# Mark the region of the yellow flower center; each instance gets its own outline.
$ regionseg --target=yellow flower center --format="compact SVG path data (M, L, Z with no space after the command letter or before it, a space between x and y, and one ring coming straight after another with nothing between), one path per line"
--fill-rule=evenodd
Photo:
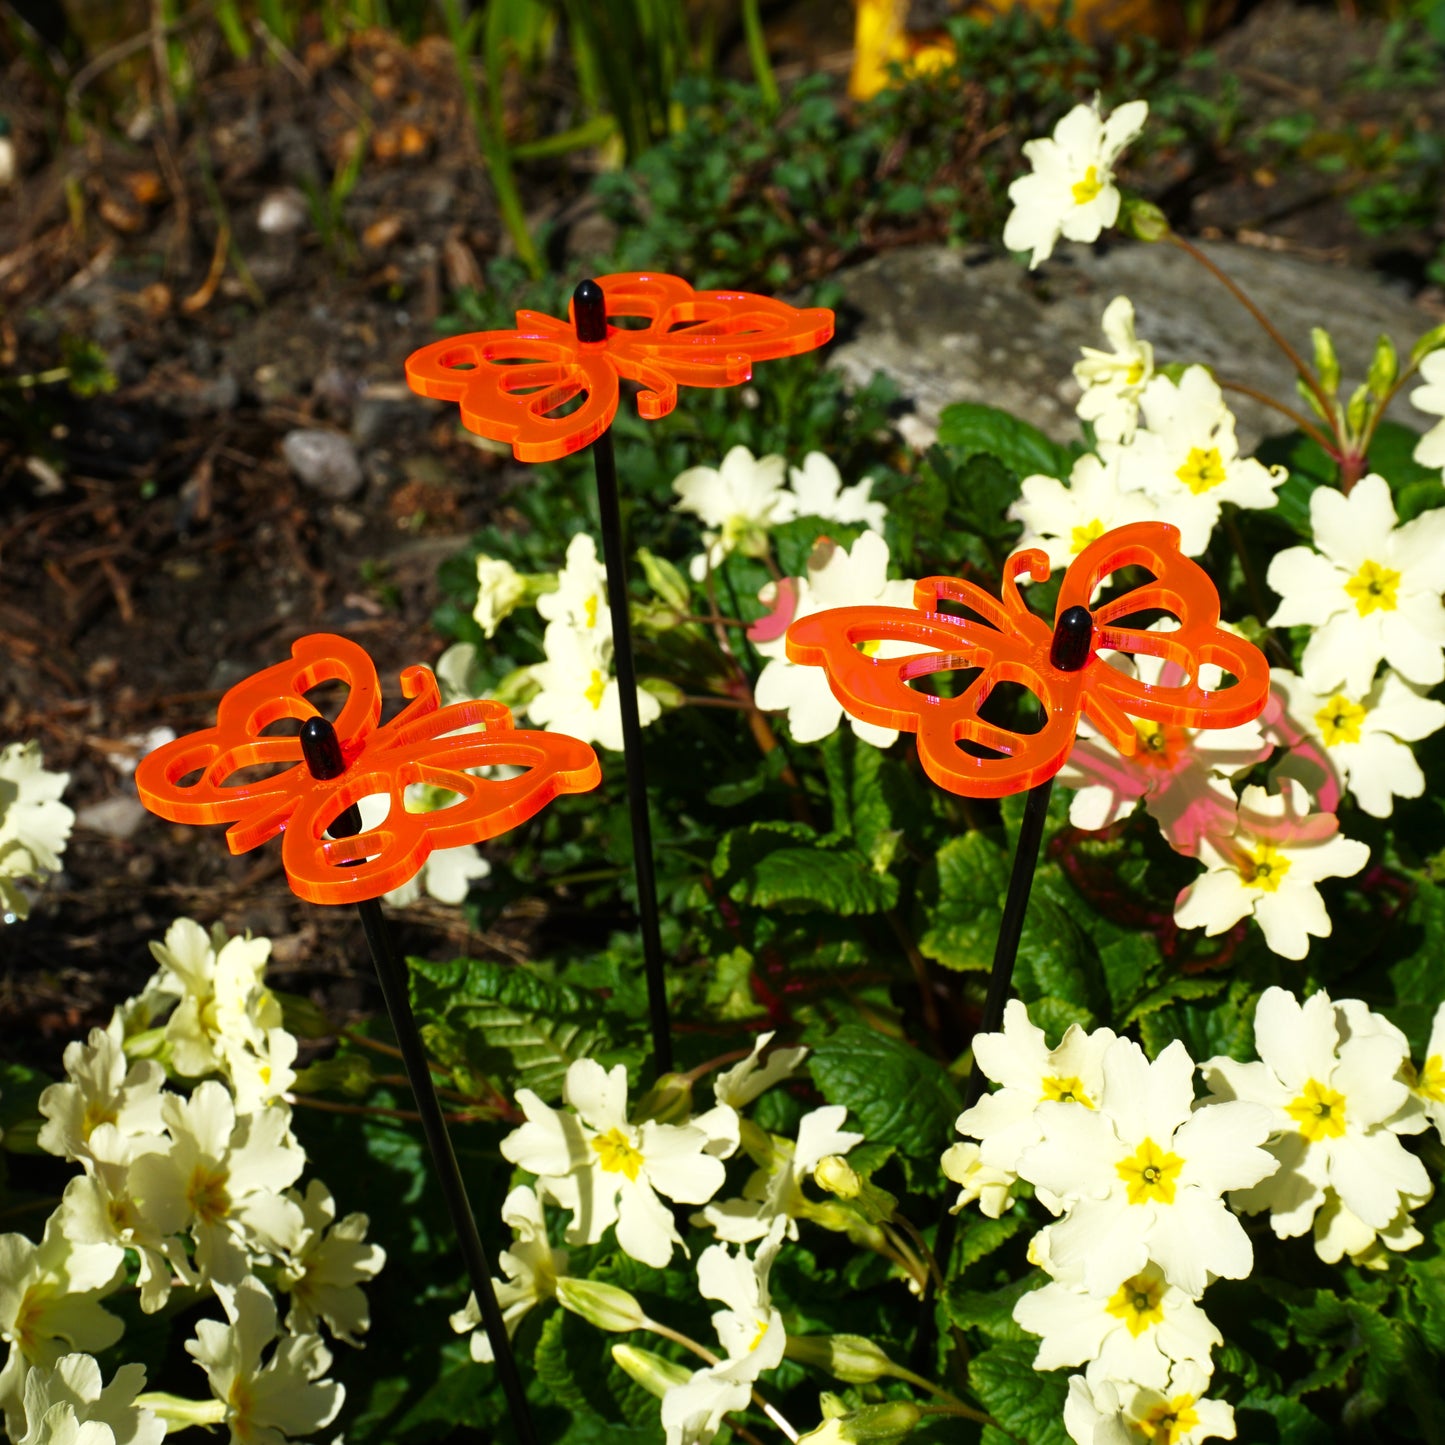
M258 1074L260 1081L263 1085L269 1085L272 1078L272 1071L270 1065L263 1065L258 1069Z
M757 1350L766 1336L770 1327L769 1320L761 1317L757 1322L756 1334L748 1347L748 1352L751 1353Z
M1172 770L1177 763L1181 750L1187 747L1189 740L1185 729L1148 720L1135 718L1133 724L1141 745L1134 756L1141 764L1166 771Z
M24 1356L31 1360L35 1359L40 1349L41 1339L39 1328L44 1318L47 1296L54 1291L42 1285L35 1285L26 1291L16 1315L15 1322L9 1335Z
M1074 1076L1049 1076L1041 1080L1041 1101L1076 1102L1088 1109L1093 1110L1095 1106L1088 1096L1079 1079Z
M880 649L882 644L882 639L873 639L861 643L858 650L870 658L876 656Z
M1176 1445L1201 1422L1195 1407L1197 1396L1184 1394L1153 1407L1134 1424L1134 1429L1151 1445Z
M1440 1054L1434 1054L1427 1059L1419 1078L1416 1087L1418 1094L1433 1102L1445 1103L1445 1061Z
M1326 1138L1338 1138L1344 1136L1346 1121L1346 1100L1344 1095L1312 1078L1306 1082L1300 1095L1285 1107L1285 1111L1295 1122L1301 1135L1311 1144Z
M1142 381L1145 371L1145 366L1142 360L1137 360L1130 365L1125 377L1125 385L1132 387L1137 385Z
M607 682L600 669L593 669L589 686L585 689L584 696L594 710L600 709Z
M1106 1307L1107 1313L1123 1321L1133 1337L1137 1337L1153 1326L1163 1322L1162 1298L1166 1288L1165 1282L1161 1276L1150 1277L1145 1274L1139 1274L1123 1282Z
M1089 165L1082 179L1072 186L1072 194L1075 204L1082 206L1094 200L1101 193L1105 183L1099 178L1097 165Z
M186 1200L199 1219L204 1223L213 1224L225 1219L229 1215L230 1200L227 1188L228 1171L209 1167L203 1163L198 1163L194 1169L186 1191Z
M1262 891L1271 893L1276 892L1291 866L1290 860L1284 857L1272 843L1264 842L1243 856L1238 865L1238 872L1243 882Z
M1190 450L1188 458L1176 471L1177 478L1194 494L1201 494L1227 481L1227 474L1218 449L1213 447L1206 449L1195 447Z
M1174 1202L1178 1177L1185 1163L1182 1157L1162 1150L1147 1136L1134 1154L1116 1163L1116 1173L1125 1182L1128 1202L1133 1205L1156 1201L1168 1205Z
M81 1130L83 1139L88 1141L96 1128L103 1124L115 1124L117 1120L117 1111L109 1101L88 1100L82 1117Z
M1105 531L1105 527L1100 519L1096 518L1085 525L1073 527L1071 537L1071 555L1078 555L1089 545L1103 535Z
M588 596L584 604L584 610L585 626L589 629L596 627L599 605L599 597L595 593Z
M1361 735L1361 725L1367 714L1366 708L1337 693L1315 715L1315 721L1327 746L1332 747L1340 743L1359 743Z
M1359 615L1363 617L1376 610L1391 611L1398 609L1397 593L1401 577L1400 571L1386 567L1367 559L1352 578L1344 584L1344 590L1354 602Z
M614 1128L607 1133L595 1136L591 1141L592 1148L599 1154L603 1171L624 1173L629 1181L636 1181L644 1163L644 1157L629 1141L619 1128Z

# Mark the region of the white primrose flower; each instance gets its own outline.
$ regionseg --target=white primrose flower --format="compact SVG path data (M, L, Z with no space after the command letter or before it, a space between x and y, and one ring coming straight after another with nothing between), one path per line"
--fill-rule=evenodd
M370 1324L369 1306L361 1285L378 1274L387 1259L382 1247L365 1239L369 1221L365 1213L352 1213L337 1221L335 1201L325 1183L315 1178L309 1180L304 1198L292 1189L284 1196L300 1208L303 1223L298 1242L286 1251L285 1260L277 1275L277 1287L289 1295L290 1305L284 1325L291 1334L317 1333L317 1320L324 1322L333 1337L356 1346Z
M151 942L150 950L161 967L146 987L180 999L164 1028L174 1070L182 1076L195 1077L226 1070L222 1040L265 1048L267 1030L283 1026L281 1007L264 983L265 970L271 949L270 939L229 935L221 923L215 924L209 936L197 922L184 917L172 923L163 943Z
M511 1246L500 1254L498 1262L507 1279L493 1279L496 1298L510 1338L528 1312L543 1300L555 1296L558 1278L568 1273L568 1251L554 1249L549 1242L543 1205L533 1189L524 1185L510 1191L502 1207L502 1219L515 1233ZM483 1327L480 1307L474 1292L469 1295L465 1307L449 1316L452 1329L460 1334L470 1332L470 1351L473 1361L491 1363L494 1357L490 1339Z
M1256 459L1240 457L1233 413L1226 407L1221 389L1205 367L1190 366L1177 385L1165 375L1154 376L1139 397L1145 426L1137 430L1129 444L1118 449L1121 485L1127 490L1140 490L1158 506L1160 516L1179 528L1184 555L1196 556L1205 551L1225 501L1244 508L1269 509L1275 505L1275 491L1288 477L1283 467L1267 468Z
M527 704L528 719L541 726L618 752L623 749L620 686L612 672L610 633L601 641L561 620L548 626L544 635L545 660L530 669L539 691ZM639 686L637 696L640 726L646 727L661 715L661 704L653 694Z
M690 574L698 582L735 550L748 557L762 557L767 551L769 529L796 516L797 497L785 489L785 461L779 454L756 459L747 447L738 445L727 451L720 468L695 467L685 470L674 480L673 489L680 498L673 509L699 516L707 529L702 536L707 550L690 562Z
M1308 954L1310 936L1329 937L1333 927L1316 885L1325 878L1353 876L1364 867L1370 855L1367 844L1340 836L1334 814L1310 813L1308 794L1297 780L1283 779L1281 793L1271 796L1263 787L1249 786L1242 792L1233 833L1209 835L1200 841L1198 856L1206 871L1178 895L1174 920L1182 928L1203 927L1209 937L1225 931L1250 914L1260 926L1269 949L1285 958L1302 959Z
M40 1096L39 1111L46 1120L36 1139L42 1149L70 1160L88 1158L91 1135L102 1124L112 1124L121 1135L139 1140L160 1136L163 1131L161 1104L165 1073L158 1063L144 1059L130 1064L123 1050L123 1026L117 1014L106 1029L92 1028L87 1041L73 1041L64 1049L63 1062L68 1082L49 1085Z
M1431 1034L1427 1045L1425 1062L1411 1082L1412 1091L1420 1102L1424 1114L1445 1142L1445 1003L1441 1003L1434 1016Z
M775 1220L751 1261L742 1249L735 1256L722 1244L711 1245L698 1259L698 1286L701 1296L722 1302L726 1308L713 1313L712 1322L727 1356L671 1389L663 1396L662 1419L669 1445L703 1445L713 1437L728 1412L746 1407L754 1380L781 1362L787 1342L781 1314L771 1303L767 1279L784 1237L784 1220Z
M1116 1036L1107 1027L1088 1033L1071 1024L1057 1048L1050 1050L1044 1032L1030 1021L1023 1002L1012 998L1005 1006L1002 1031L974 1036L974 1065L1001 1087L958 1116L956 1127L960 1133L980 1139L977 1161L967 1154L952 1154L952 1168L945 1162L945 1173L984 1200L984 1212L997 1219L1010 1202L1022 1153L1045 1138L1037 1110L1043 1103L1074 1103L1087 1110L1095 1109L1103 1087L1103 1057ZM1006 1178L1009 1192L984 1196L983 1190L996 1191ZM1046 1197L1043 1202L1057 1213L1057 1202Z
M579 532L572 537L567 549L564 568L557 575L557 588L538 597L537 611L548 623L560 623L582 635L596 652L612 638L611 617L608 605L606 573L597 556L596 544L590 535Z
M659 1193L679 1203L702 1204L711 1199L725 1179L725 1165L706 1151L710 1136L701 1128L663 1124L650 1120L634 1125L627 1120L627 1076L623 1064L606 1071L593 1059L579 1059L568 1066L563 1097L571 1112L550 1108L529 1089L519 1089L516 1098L528 1121L503 1140L500 1151L509 1161L538 1176L537 1188L573 1215L565 1237L570 1244L595 1244L614 1223L619 1246L631 1257L660 1269L666 1266L682 1239Z
M512 613L527 597L529 589L526 580L506 561L479 555L476 560L476 573L478 584L478 595L473 611L474 618L486 638L492 638L500 622Z
M1144 492L1123 488L1117 452L1105 458L1086 452L1074 461L1068 483L1040 474L1023 479L1020 499L1009 505L1007 517L1024 523L1025 531L1013 549L1037 548L1045 551L1052 569L1064 567L1092 542L1117 527L1134 522L1160 519L1160 512Z
M70 775L45 771L38 742L15 743L0 749L0 913L23 919L29 915L29 898L16 880L40 883L61 869L61 858L76 816L60 799Z
M1254 1018L1255 1041L1260 1063L1240 1063L1226 1057L1212 1058L1203 1068L1213 1097L1249 1101L1270 1110L1272 1131L1268 1149L1280 1162L1275 1174L1231 1196L1234 1206L1249 1214L1269 1209L1271 1226L1280 1238L1298 1236L1310 1228L1330 1189L1361 1226L1377 1232L1399 1228L1403 1197L1423 1200L1432 1190L1422 1162L1403 1147L1390 1123L1410 1105L1410 1090L1401 1077L1408 1047L1395 1030L1349 1028L1343 1039L1340 1024L1349 1021L1321 990L1300 1003L1284 989L1272 986L1261 995ZM1351 1220L1336 1218L1335 1228L1340 1238L1350 1238Z
M432 851L414 876L385 894L387 901L397 906L406 906L418 901L423 892L443 904L458 905L465 900L472 881L488 877L492 867L472 843L457 847ZM405 789L404 802L408 812L428 812L445 809L456 795L449 790L415 782ZM380 825L388 815L390 801L385 795L373 794L358 800L363 830L369 830Z
M296 1080L295 1062L299 1046L297 1038L283 1028L266 1029L262 1043L250 1045L224 1037L221 1042L221 1051L229 1077L238 1116L248 1114L282 1100Z
M1419 373L1426 384L1411 391L1409 399L1411 404L1423 412L1445 418L1445 350L1436 350L1428 353L1420 362ZM1418 441L1413 453L1413 460L1422 466L1433 468L1445 468L1445 419L1430 428Z
M718 1103L739 1111L775 1084L791 1076L810 1053L807 1047L778 1048L771 1052L766 1062L760 1062L760 1057L775 1035L773 1030L759 1035L749 1056L729 1068L716 1074L713 1081L713 1092Z
M1315 690L1294 673L1271 668L1271 685L1285 703L1280 725L1291 730L1296 746L1277 769L1275 775L1299 778L1315 797L1324 801L1326 785L1332 798L1346 787L1363 811L1379 819L1390 816L1395 798L1422 797L1426 781L1409 745L1445 727L1445 704L1424 697L1423 692L1387 668L1363 696L1352 696L1344 689ZM1301 751L1296 745L1307 738L1313 745Z
M1086 347L1082 349L1083 359L1074 366L1073 373L1083 390L1076 409L1079 418L1093 423L1096 437L1102 441L1128 443L1133 437L1137 424L1140 396L1154 374L1152 345L1136 338L1134 306L1126 296L1118 296L1107 306L1102 319L1102 329L1113 350L1108 352Z
M47 1221L40 1245L17 1233L0 1235L0 1337L10 1348L0 1379L0 1404L7 1434L17 1441L26 1431L24 1391L27 1375L36 1367L53 1369L62 1357L77 1350L92 1353L113 1346L125 1330L121 1320L104 1309L99 1301L122 1284L122 1251L110 1245L77 1245L64 1235L58 1212Z
M796 607L792 621L836 607L869 604L898 607L912 606L914 583L909 580L888 581L889 548L878 534L867 531L847 550L822 538L807 563L807 576L796 580ZM757 652L767 660L755 689L756 706L765 711L786 711L792 736L800 743L817 742L834 733L845 717L843 706L833 694L824 668L796 664L786 659L785 628L771 641L755 642ZM897 739L898 731L846 717L857 737L877 747L887 747ZM884 641L872 654L881 657L903 656L919 650L915 644Z
M1050 1272L1067 1281L1079 1280L1090 1293L1110 1295L1153 1260L1170 1283L1198 1299L1212 1274L1228 1278L1246 1278L1254 1262L1251 1242L1220 1196L1254 1184L1276 1167L1276 1161L1261 1148L1270 1130L1270 1113L1257 1105L1238 1103L1193 1110L1193 1064L1183 1044L1175 1040L1151 1064L1134 1041L1117 1037L1103 1057L1104 1088L1096 1110L1082 1109L1070 1103L1041 1103L1038 1111L1045 1139L1022 1154L1018 1175L1058 1196L1067 1212L1047 1231Z
M693 1223L712 1227L718 1239L730 1243L749 1243L766 1237L778 1219L787 1219L786 1234L789 1239L798 1239L797 1218L808 1217L814 1208L802 1188L821 1160L830 1155L844 1155L864 1139L863 1134L841 1129L847 1113L845 1105L827 1105L811 1111L800 1120L796 1143L752 1128L744 1132L743 1144L759 1166L744 1185L743 1197L710 1204L691 1219Z
M1072 826L1091 831L1107 827L1132 813L1141 799L1173 850L1195 857L1202 839L1211 832L1229 831L1234 825L1237 799L1227 783L1267 757L1273 749L1256 720L1230 729L1196 729L1132 718L1140 744L1132 756L1124 757L1086 721L1081 721L1079 739L1057 777L1062 785L1076 789L1069 815ZM1186 680L1182 669L1160 658L1142 655L1123 657L1115 654L1113 665L1150 686L1174 686ZM1156 623L1150 630L1173 630L1175 624L1167 618L1168 628Z
M1041 1338L1033 1368L1044 1371L1087 1364L1090 1380L1126 1381L1159 1390L1167 1387L1171 1370L1179 1362L1191 1362L1209 1375L1211 1349L1224 1343L1222 1335L1199 1306L1151 1264L1124 1281L1110 1294L1093 1294L1057 1280L1021 1296L1013 1310L1014 1321Z
M28 1429L17 1445L61 1445L68 1440L77 1445L160 1445L166 1434L166 1423L149 1410L134 1403L145 1383L145 1368L137 1363L119 1366L110 1384L103 1386L100 1367L90 1355L78 1353L62 1356L52 1369L32 1369L25 1382L24 1405Z
M332 1356L318 1335L282 1335L264 1366L261 1355L278 1335L276 1305L266 1287L253 1276L247 1276L234 1288L221 1285L216 1290L229 1321L201 1320L196 1324L196 1336L184 1346L206 1372L214 1397L226 1407L225 1423L229 1430L229 1445L284 1445L293 1437L307 1437L334 1421L346 1394L341 1384L320 1379L330 1367Z
M998 1218L1013 1204L1013 1190L1018 1178L1014 1171L987 1165L983 1161L980 1146L972 1142L957 1142L944 1151L940 1163L945 1177L961 1186L959 1195L949 1212L957 1215L969 1204L978 1201L981 1212L991 1218Z
M1361 479L1347 496L1331 486L1318 487L1309 498L1314 547L1297 546L1277 554L1268 568L1267 583L1283 600L1269 621L1271 626L1311 625L1315 630L1304 650L1301 672L1307 684L1319 694L1340 687L1357 699L1369 693L1378 662L1385 661L1409 682L1428 689L1445 679L1445 605L1445 509L1433 509L1400 527L1386 479L1374 473Z
M1394 1219L1382 1229L1377 1229L1363 1221L1348 1208L1333 1189L1326 1189L1323 1202L1313 1220L1313 1241L1316 1253L1323 1262L1334 1265L1347 1256L1358 1267L1380 1270L1388 1268L1388 1252L1406 1252L1424 1243L1424 1236L1415 1225L1412 1211L1428 1201L1430 1194L1401 1194L1401 1206Z
M194 1268L212 1287L238 1284L256 1258L278 1257L298 1245L303 1224L302 1209L283 1193L303 1171L306 1156L290 1134L290 1109L281 1103L238 1118L232 1096L221 1083L208 1079L187 1098L167 1094L163 1114L173 1145L168 1153L140 1156L131 1167L130 1185L161 1232L168 1235L190 1227L196 1242Z
M810 516L845 524L863 525L880 534L884 531L887 509L884 503L871 500L872 478L867 478L849 487L843 486L840 472L834 462L821 452L812 451L805 456L802 468L790 467L789 474L791 489L796 498L795 515L802 517Z
M76 1245L105 1246L119 1252L134 1250L138 1261L137 1283L143 1313L154 1313L169 1301L173 1273L189 1284L195 1281L181 1240L174 1236L175 1216L147 1207L147 1201L134 1192L131 1169L139 1158L165 1153L169 1143L165 1139L124 1136L113 1123L94 1128L85 1160L86 1173L71 1179L65 1190L58 1216L64 1235Z
M1198 1445L1207 1438L1235 1439L1236 1426L1232 1407L1227 1403L1204 1398L1209 1376L1197 1364L1185 1361L1176 1366L1166 1389L1158 1390L1127 1382L1098 1380L1091 1383L1085 1376L1071 1376L1064 1412L1064 1426L1076 1445L1174 1445Z
M1146 101L1128 101L1104 120L1097 95L1090 105L1078 105L1059 121L1051 138L1034 139L1025 144L1022 152L1033 168L1030 174L1014 179L1007 192L1014 206L1004 228L1003 241L1009 251L1031 251L1030 270L1049 257L1058 238L1090 243L1117 220L1122 197L1114 184L1114 166L1125 147L1141 133L1149 111Z

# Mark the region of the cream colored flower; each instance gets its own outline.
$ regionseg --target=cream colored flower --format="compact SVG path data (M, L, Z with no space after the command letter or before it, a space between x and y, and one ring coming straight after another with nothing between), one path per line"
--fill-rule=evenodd
M1445 418L1445 350L1437 350L1428 353L1420 362L1419 373L1426 384L1411 391L1409 401L1419 410ZM1433 425L1418 441L1413 453L1413 459L1422 466L1433 468L1445 468L1445 419Z
M78 1353L62 1356L52 1369L36 1368L26 1378L24 1400L28 1431L17 1445L160 1445L166 1434L166 1424L149 1410L134 1403L145 1382L145 1369L139 1364L120 1365L109 1385L102 1386L101 1368L91 1356Z
M867 478L849 487L843 487L841 475L835 463L821 452L813 451L805 456L803 466L789 468L791 489L796 499L795 514L800 517L810 516L847 525L863 525L881 534L886 523L887 509L882 502L871 500L872 479Z
M486 638L492 638L498 625L527 598L529 589L526 580L506 561L479 555L476 560L476 573L478 584L478 595L473 611L474 618Z
M1083 1376L1071 1376L1064 1414L1065 1429L1076 1445L1197 1445L1209 1438L1235 1439L1236 1427L1232 1406L1205 1397L1209 1376L1192 1361L1176 1365L1168 1385L1162 1392L1124 1381L1089 1381Z
M294 1334L316 1333L318 1321L324 1322L333 1337L357 1346L370 1324L369 1306L361 1284L375 1278L387 1260L383 1247L366 1241L368 1216L353 1212L337 1222L335 1201L326 1185L314 1177L308 1182L305 1197L290 1189L285 1196L300 1208L303 1224L297 1243L286 1251L285 1261L277 1275L277 1286L289 1296L290 1304L285 1323L287 1331Z
M1117 219L1122 197L1114 184L1114 166L1125 147L1140 134L1149 111L1146 101L1129 101L1104 119L1097 95L1091 105L1078 105L1058 123L1051 138L1030 140L1022 150L1032 167L1031 173L1014 180L1007 191L1014 207L1004 227L1003 242L1010 251L1031 251L1030 270L1049 257L1058 238L1091 243Z
M530 670L539 690L526 705L529 719L541 727L616 751L623 750L623 741L619 682L612 672L610 634L598 648L595 638L561 620L548 626L544 635L545 660ZM648 726L661 715L661 706L654 694L638 686L637 701L640 726Z
M557 577L557 589L538 597L537 611L548 623L561 623L583 636L595 653L612 637L611 616L608 606L606 573L597 556L596 544L588 534L578 532L569 542L564 567Z
M1088 546L1109 531L1132 522L1158 520L1163 514L1142 491L1123 488L1117 450L1105 458L1086 452L1074 462L1068 483L1039 474L1023 479L1020 498L1009 506L1007 517L1023 522L1025 530L1013 549L1039 548L1046 553L1051 569L1063 568Z
M14 743L0 749L0 913L23 919L29 914L29 899L18 880L40 883L61 868L60 860L74 822L74 812L60 800L70 775L45 771L38 742Z
M797 498L785 488L785 461L779 454L755 458L747 447L738 444L728 451L719 468L693 467L680 474L672 485L679 498L674 509L698 516L709 530L702 535L707 551L691 560L690 571L694 581L700 581L735 550L748 557L761 557L767 552L769 529L796 516Z
M1129 443L1137 426L1140 396L1154 374L1152 345L1136 338L1134 307L1126 296L1115 297L1103 314L1102 329L1113 350L1109 352L1083 347L1083 359L1074 366L1073 373L1083 390L1076 409L1080 419L1093 423L1096 437L1102 441Z
M124 1056L122 1022L117 1015L106 1029L92 1029L86 1042L72 1041L62 1056L68 1082L49 1085L40 1096L39 1111L47 1121L38 1132L39 1147L62 1157L78 1160L88 1156L91 1136L100 1125L112 1124L121 1135L137 1139L163 1134L161 1106L165 1072L155 1061L143 1060L132 1063Z

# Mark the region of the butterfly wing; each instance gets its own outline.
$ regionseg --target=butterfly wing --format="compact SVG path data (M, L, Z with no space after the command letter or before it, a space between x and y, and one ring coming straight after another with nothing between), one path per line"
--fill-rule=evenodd
M851 607L816 613L791 624L787 634L787 656L794 662L823 667L834 695L851 715L874 724L917 733L920 760L928 776L947 791L990 798L1021 791L1057 771L1073 744L1081 687L1077 675L1061 673L1047 664L1052 632L1019 601L1014 579L1021 570L1046 580L1049 568L1041 552L1016 554L1002 602L959 578L928 578L916 584L915 608ZM1019 683L1043 704L1045 720L1041 730L1023 735L981 718L980 711L992 691L1003 682ZM930 674L977 667L981 671L956 698L944 698L918 690L913 683ZM864 647L883 641L914 645L918 651L886 659L868 655ZM944 601L964 606L982 620L951 616L939 610ZM961 748L962 742L981 746L998 756L980 757Z
M642 417L653 420L669 413L676 406L678 386L723 387L748 381L755 362L806 352L824 344L833 335L834 313L824 308L796 308L775 299L744 292L696 291L680 277L654 273L620 273L596 278L604 294L608 318L642 319L646 324L638 329L610 326L605 346L621 375L644 386L636 401Z
M427 668L412 668L403 674L403 690L416 701L391 723L378 731L351 768L325 792L306 795L287 828L282 856L293 891L314 903L344 903L377 897L414 877L433 851L479 842L517 827L560 794L591 790L602 778L595 753L588 745L562 734L514 730L508 709L490 700L467 701L440 708L435 705L436 682ZM375 793L388 795L389 811L380 825L349 838L336 841L322 836L343 810ZM405 790L416 782L457 793L459 801L434 812L410 812L405 805ZM494 766L522 768L521 774L505 778L479 777L469 769Z
M1154 577L1094 610L1094 651L1083 673L1083 706L1090 719L1121 752L1132 755L1138 738L1130 717L1194 728L1231 728L1254 719L1263 711L1269 696L1269 664L1256 646L1219 626L1219 598L1213 582L1203 568L1179 550L1179 531L1165 522L1138 522L1113 530L1086 547L1069 567L1060 591L1056 616L1075 605L1087 606L1098 585L1111 574L1129 565L1146 568ZM1148 685L1098 657L1099 650L1156 656L1177 665L1188 681L1170 686ZM1180 619L1177 631L1155 631L1125 624L1130 617L1153 610L1165 610ZM1202 667L1213 665L1236 679L1226 688L1206 689L1198 683Z
M282 830L304 797L329 786L315 782L304 763L298 736L265 736L265 729L283 718L305 720L318 714L304 693L326 681L343 681L351 689L336 722L344 753L359 754L379 720L381 701L375 666L362 648L340 636L313 633L293 643L291 660L269 667L227 690L220 702L215 726L181 737L147 755L137 767L134 782L145 807L170 821L185 823L232 823L226 839L233 853L248 851ZM248 768L289 765L270 776L253 780L237 779Z
M459 403L462 424L472 432L510 445L519 461L534 462L558 459L591 444L611 423L618 403L618 376L604 349L579 346L571 326L540 313L520 310L517 330L470 333L436 342L413 353L406 362L407 384L420 395ZM558 412L581 396L581 405L564 416Z

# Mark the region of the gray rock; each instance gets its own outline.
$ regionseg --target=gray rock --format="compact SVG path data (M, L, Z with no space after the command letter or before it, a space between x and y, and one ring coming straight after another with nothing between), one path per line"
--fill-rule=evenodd
M1115 295L1126 294L1135 304L1138 336L1154 344L1156 362L1203 362L1222 380L1245 384L1302 411L1288 360L1238 302L1192 258L1173 246L1120 242L1103 249L1063 245L1052 260L1032 274L1010 258L931 247L894 250L840 274L849 304L863 316L855 335L834 350L831 362L861 384L881 369L916 407L902 429L910 442L921 447L935 439L940 410L956 400L989 403L1024 417L1061 442L1081 435L1073 409L1080 391L1071 373L1083 345L1107 349L1100 327L1103 311ZM1436 320L1373 275L1221 241L1202 248L1251 298L1307 360L1312 360L1310 328L1324 324L1332 334L1344 374L1341 393L1346 398L1363 378L1381 330L1390 334L1402 356ZM1262 437L1292 429L1289 419L1244 395L1228 394L1243 449L1252 450ZM1389 415L1421 430L1427 421L1400 396Z
M148 815L146 810L133 794L120 793L83 808L77 813L76 826L119 840L125 840L132 836Z
M342 501L350 498L362 487L364 479L355 448L349 439L340 433L318 429L295 429L286 434L282 443L283 455L291 471L302 484L333 500Z

